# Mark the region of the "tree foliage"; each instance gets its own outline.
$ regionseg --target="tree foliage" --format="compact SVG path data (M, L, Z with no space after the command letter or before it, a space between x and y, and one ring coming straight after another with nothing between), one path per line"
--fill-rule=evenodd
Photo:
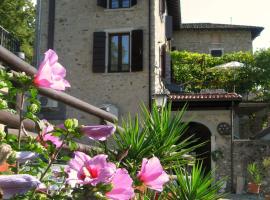
M31 61L33 56L34 33L35 31L35 8L31 0L0 0L0 25L7 30L17 38L18 38L21 44L21 48L20 50L26 54L27 60Z
M237 52L223 55L222 57L213 57L208 54L203 54L184 51L175 51L171 53L173 64L173 76L176 82L182 85L185 92L198 92L202 89L224 89L229 92L233 92L234 88L236 92L242 94L254 93L259 100L267 100L270 96L268 95L270 83L268 75L270 70L270 49L257 51L254 55L249 52ZM245 67L237 68L228 68L227 69L215 67L233 61L237 61L243 63Z

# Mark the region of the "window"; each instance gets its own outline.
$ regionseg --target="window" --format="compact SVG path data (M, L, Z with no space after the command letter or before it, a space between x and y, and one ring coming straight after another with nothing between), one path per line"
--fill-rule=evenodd
M214 57L221 57L223 55L223 51L220 49L214 49L210 50L211 55Z
M143 71L143 36L144 34L142 29L136 29L129 32L118 33L98 32L93 32L93 48L92 71L94 73L117 72L134 72Z
M129 8L130 6L130 0L110 0L110 7L111 9L124 8Z
M109 37L109 61L108 72L129 72L130 70L130 34L128 33L118 33L116 34L110 34Z

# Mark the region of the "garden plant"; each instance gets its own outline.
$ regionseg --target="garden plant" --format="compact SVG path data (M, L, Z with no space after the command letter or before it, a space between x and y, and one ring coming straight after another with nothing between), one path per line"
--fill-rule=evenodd
M17 134L1 131L0 136L0 162L1 168L0 182L1 196L5 199L45 199L86 199L93 200L97 199L126 200L132 199L145 200L171 199L190 200L199 199L203 200L218 199L223 195L217 192L222 186L221 182L214 183L211 174L204 174L201 165L188 155L199 145L194 145L196 138L183 136L188 124L182 121L184 109L172 116L171 105L160 108L154 104L151 113L143 104L141 117L123 119L121 126L116 125L81 125L77 119L66 119L63 124L54 125L44 119L40 119L38 114L41 109L41 105L37 98L39 86L61 91L71 86L65 78L66 70L58 61L58 55L52 50L48 50L39 67L38 72L34 77L30 77L21 72L15 72L5 69L0 69L0 89L5 89L9 92L0 93L0 109L19 116L19 130ZM90 145L88 150L81 150L74 140L79 141L83 137L87 137L95 142ZM30 134L23 125L26 120L34 120L36 127L36 135ZM189 169L187 164L193 164L193 169Z

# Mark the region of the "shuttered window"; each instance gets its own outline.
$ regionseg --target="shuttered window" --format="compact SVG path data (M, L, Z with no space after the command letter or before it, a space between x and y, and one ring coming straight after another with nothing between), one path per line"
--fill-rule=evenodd
M114 33L108 34L108 42L106 46L106 32L94 32L93 51L93 67L92 71L95 73L105 73L106 60L108 60L108 67L107 72L135 72L143 70L143 30L135 30L125 33ZM107 51L108 59L106 59L106 49Z
M121 8L129 8L136 5L137 4L137 0L108 0L110 1L104 0L97 0L97 5L104 8L116 9ZM107 1L110 4L108 5L107 6Z
M130 70L130 34L128 33L118 33L116 34L110 34L109 37L109 61L108 72L129 72Z
M124 8L129 8L137 4L137 0L110 0L110 3L109 8L113 9Z

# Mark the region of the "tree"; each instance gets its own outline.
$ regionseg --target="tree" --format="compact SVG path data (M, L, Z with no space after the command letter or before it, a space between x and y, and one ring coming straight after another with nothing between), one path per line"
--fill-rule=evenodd
M26 57L28 61L32 61L33 55L34 36L35 30L35 7L32 1L30 0L0 0L0 20L1 18L0 25L3 27L16 37L20 42L21 46L20 50L26 54Z

